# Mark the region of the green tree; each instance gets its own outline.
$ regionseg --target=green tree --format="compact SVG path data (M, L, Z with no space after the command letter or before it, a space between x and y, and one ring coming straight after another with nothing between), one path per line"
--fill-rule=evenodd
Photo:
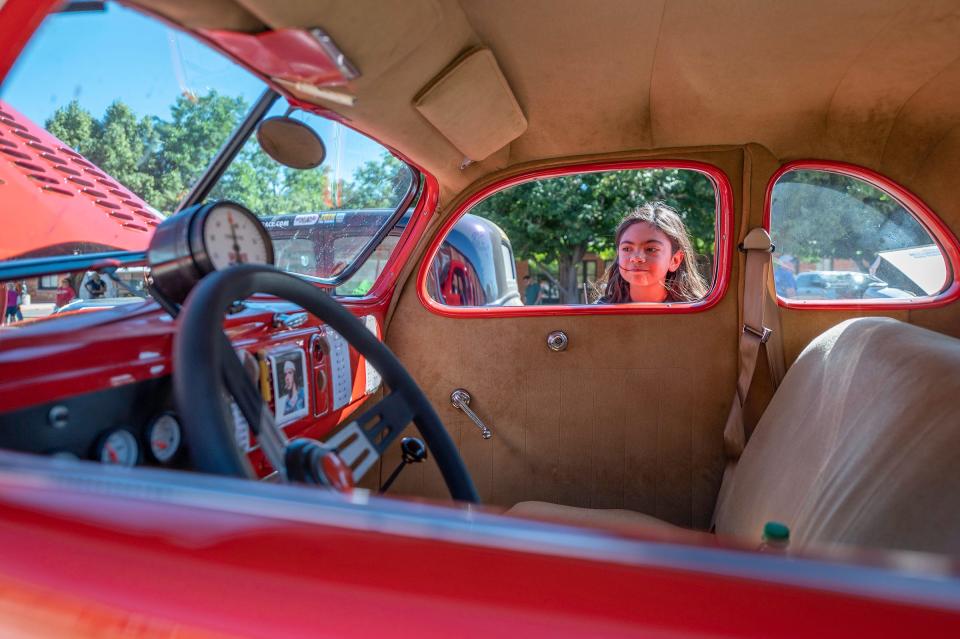
M46 123L47 130L160 211L170 214L233 130L247 108L242 98L231 98L211 91L200 97L180 95L172 107L169 121L155 117L138 118L128 106L119 100L113 102L99 121L74 100L56 111Z
M73 100L65 106L58 108L53 115L45 124L45 129L65 144L79 153L88 157L94 153L98 147L98 141L101 133L99 124L93 116L86 110L82 108L77 100Z
M129 107L120 101L115 101L107 109L98 127L98 135L93 148L87 157L102 170L147 201L152 203L157 201L159 194L156 188L156 176L148 172L146 168L155 149L157 141L152 120L148 118L138 119Z
M212 90L203 96L181 95L171 107L171 117L169 121L157 119L155 126L158 143L158 152L152 155L145 168L157 182L157 196L152 205L164 212L171 212L186 193L233 131L247 109L245 101L241 97L231 98Z
M596 252L612 258L615 228L622 218L634 208L646 202L661 200L676 208L684 218L699 254L712 257L715 231L715 198L713 186L705 176L694 171L670 170L627 170L577 174L528 182L502 191L478 204L470 212L497 223L510 238L516 257L555 266L563 303L576 303L579 299L576 268L588 252Z
M867 271L880 251L929 244L931 239L909 212L888 194L858 179L841 174L823 171L791 171L779 180L773 192L771 211L772 238L779 252L795 255L802 261L852 259L863 271Z
M384 152L378 160L367 161L355 170L352 180L343 185L343 208L392 208L397 206L409 187L411 178L410 171L408 167L388 152Z
M211 194L211 198L234 200L261 214L271 214L284 212L282 207L283 193L283 167L261 151L255 140L250 139L215 186Z
M259 214L279 214L313 212L327 210L326 199L329 194L328 168L324 166L306 170L293 169L282 166L263 152L255 139L251 138L212 191L211 197L238 201Z
M285 170L284 191L284 211L298 213L319 211L324 209L329 190L328 167L319 167L311 170L297 170L289 169Z

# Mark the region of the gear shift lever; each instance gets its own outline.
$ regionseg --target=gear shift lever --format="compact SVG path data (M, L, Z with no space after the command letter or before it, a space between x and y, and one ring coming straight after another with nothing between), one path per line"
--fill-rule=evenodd
M411 437L405 437L401 439L401 449L402 455L401 462L389 477L380 489L380 493L385 493L396 479L407 464L419 463L425 460L427 456L427 450L425 444L419 438Z

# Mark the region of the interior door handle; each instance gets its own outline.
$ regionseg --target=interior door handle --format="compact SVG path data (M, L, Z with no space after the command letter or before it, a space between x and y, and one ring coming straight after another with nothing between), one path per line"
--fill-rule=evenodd
M469 404L472 398L468 392L464 389L460 388L453 391L451 395L451 402L453 406L464 412L471 421L480 429L483 439L490 439L493 433L469 407Z

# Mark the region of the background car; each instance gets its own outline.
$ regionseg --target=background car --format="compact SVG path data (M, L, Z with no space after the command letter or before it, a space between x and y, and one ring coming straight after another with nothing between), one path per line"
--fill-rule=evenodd
M827 299L832 300L870 298L899 298L914 297L911 294L888 286L886 282L875 276L865 273L846 271L807 271L796 275L796 299Z
M427 285L429 294L434 299L449 306L505 306L521 304L517 280L514 254L509 238L497 224L478 216L467 214L457 221L440 247L432 263ZM354 210L324 211L308 214L266 216L263 221L274 242L277 264L286 270L313 277L340 269L357 245L369 242L370 230L380 228L394 212L387 209ZM401 235L408 226L412 212L408 211L373 250L357 271L335 289L338 295L361 296L366 294L385 266Z

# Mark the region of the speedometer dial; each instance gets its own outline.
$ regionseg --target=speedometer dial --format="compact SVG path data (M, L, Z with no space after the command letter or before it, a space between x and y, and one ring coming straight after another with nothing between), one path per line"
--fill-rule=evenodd
M270 241L264 232L261 224L248 212L228 203L224 203L212 209L203 220L203 242L205 251L210 262L215 270L222 270L232 265L245 263L268 264L272 262L272 256L269 247Z

